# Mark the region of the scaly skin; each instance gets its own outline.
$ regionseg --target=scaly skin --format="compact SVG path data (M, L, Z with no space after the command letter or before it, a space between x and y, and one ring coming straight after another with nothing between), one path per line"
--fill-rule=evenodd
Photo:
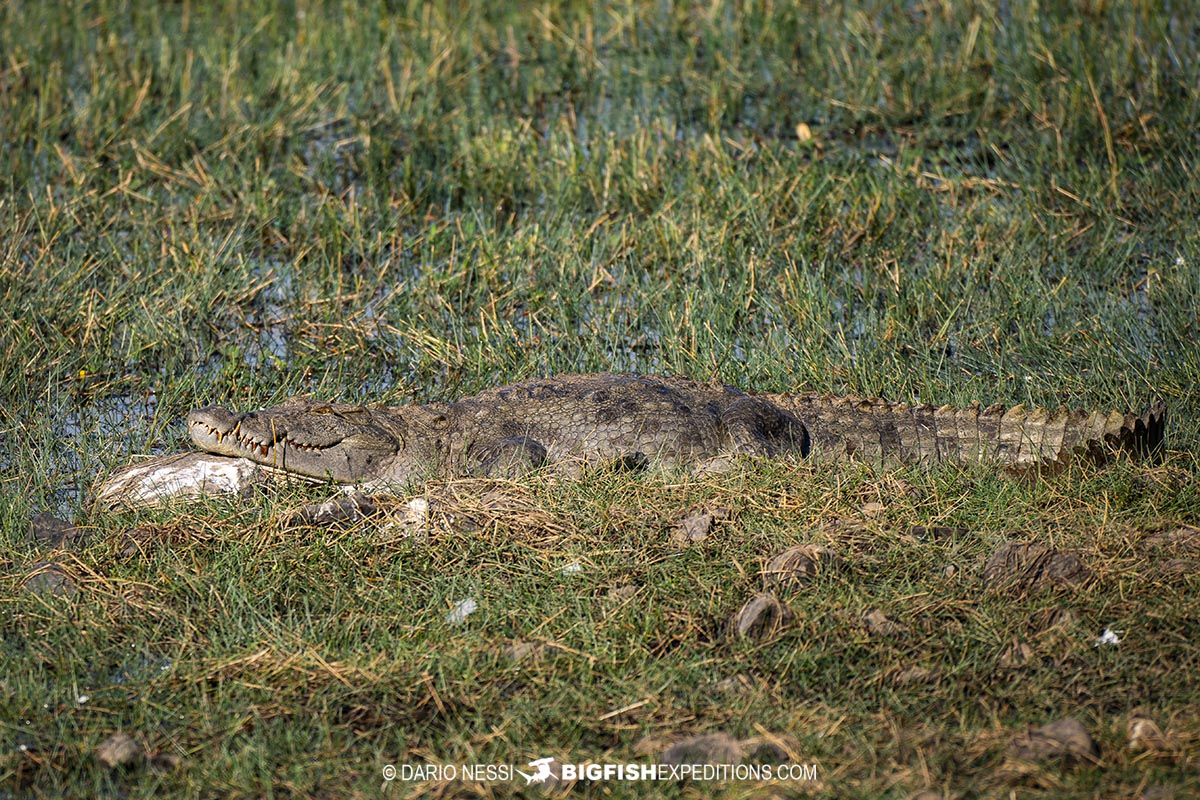
M1166 417L1166 405L1156 401L1144 416L1128 412L1010 407L995 405L983 409L977 402L964 408L896 403L880 400L806 393L762 396L801 418L812 438L814 453L825 459L842 460L850 458L873 462L926 463L990 463L1019 468L1055 468L1079 458L1100 462L1121 451L1136 457L1151 455L1163 441Z
M211 453L244 458L294 474L344 483L399 484L431 476L516 475L545 464L569 470L594 463L655 461L668 466L701 465L733 454L774 455L788 453L819 458L909 462L989 462L1022 467L1054 466L1074 457L1103 458L1117 449L1143 455L1161 443L1166 411L1158 404L1146 415L1041 409L919 406L808 393L749 395L730 387L681 379L594 373L533 380L488 390L456 402L374 409L294 398L279 406L241 415L216 406L189 413L188 424L193 443Z
M791 414L766 401L729 388L681 380L615 375L585 375L533 381L492 389L454 403L372 409L295 399L276 407L239 415L219 406L192 411L187 421L194 444L212 453L243 457L294 473L346 483L404 482L428 476L515 475L548 463L570 469L603 462L652 460L667 465L693 464L732 453L771 455L792 451L807 455L809 442L803 425Z

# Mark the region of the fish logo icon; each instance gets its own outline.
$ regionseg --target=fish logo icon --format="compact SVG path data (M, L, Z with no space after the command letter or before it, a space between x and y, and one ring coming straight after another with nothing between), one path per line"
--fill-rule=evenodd
M554 762L554 757L543 757L530 762L526 765L535 769L532 774L524 772L520 770L515 771L525 779L527 785L544 783L549 779L554 777L550 769L550 764Z

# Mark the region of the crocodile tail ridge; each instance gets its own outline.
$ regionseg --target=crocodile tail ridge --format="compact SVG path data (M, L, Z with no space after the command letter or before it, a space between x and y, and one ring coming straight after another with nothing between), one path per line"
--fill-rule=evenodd
M810 392L765 396L795 414L808 428L814 458L825 460L860 460L870 462L930 463L996 463L1018 467L1055 467L1077 458L1103 462L1119 451L1139 459L1152 455L1163 443L1167 413L1166 405L1160 399L1153 402L1145 413L1060 408L1055 410L997 405L983 407L977 403L962 407L892 402L881 399Z

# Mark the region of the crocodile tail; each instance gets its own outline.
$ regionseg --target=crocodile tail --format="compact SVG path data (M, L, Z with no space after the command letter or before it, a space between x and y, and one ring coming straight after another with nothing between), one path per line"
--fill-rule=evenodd
M853 459L874 462L929 463L962 463L985 462L1022 467L1055 467L1078 457L1102 462L1118 451L1142 458L1156 450L1163 440L1166 416L1166 405L1156 401L1145 414L1080 410L990 406L985 408L976 403L963 408L917 404L894 403L878 399L807 393L765 396L796 415L808 428L814 458L826 460Z

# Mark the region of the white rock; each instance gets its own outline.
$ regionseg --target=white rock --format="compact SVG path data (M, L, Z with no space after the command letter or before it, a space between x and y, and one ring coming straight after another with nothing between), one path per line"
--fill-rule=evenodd
M154 506L173 498L190 498L227 494L246 494L254 486L266 481L265 467L243 458L233 458L198 452L190 452L152 458L117 471L100 484L96 492L96 504L109 509Z

